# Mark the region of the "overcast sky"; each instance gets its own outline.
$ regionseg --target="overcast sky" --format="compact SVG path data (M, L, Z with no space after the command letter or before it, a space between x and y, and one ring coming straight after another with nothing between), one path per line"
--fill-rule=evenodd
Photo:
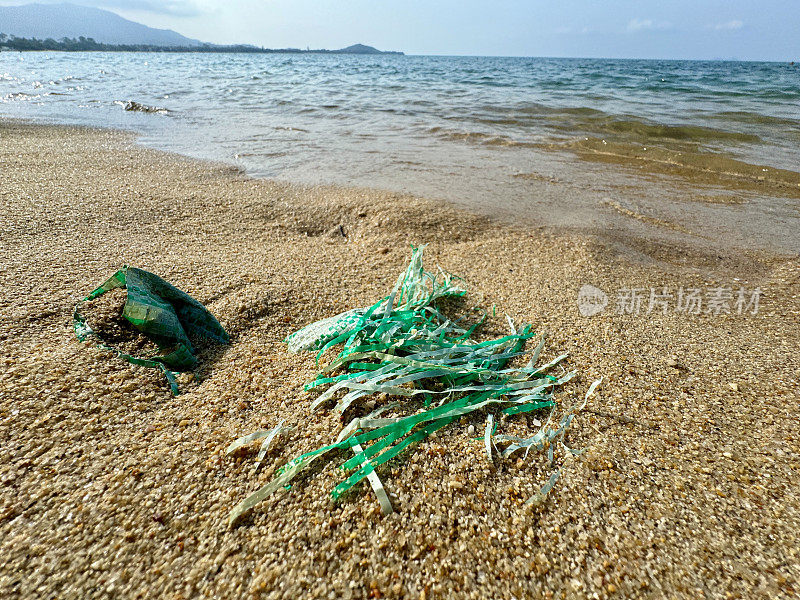
M82 0L73 3L110 9L125 17L155 27L172 29L189 37L215 43L249 43L269 47L338 48L357 42L413 54L444 54L658 58L730 58L764 60L800 60L800 0L402 0ZM24 2L0 0L0 4L10 5Z

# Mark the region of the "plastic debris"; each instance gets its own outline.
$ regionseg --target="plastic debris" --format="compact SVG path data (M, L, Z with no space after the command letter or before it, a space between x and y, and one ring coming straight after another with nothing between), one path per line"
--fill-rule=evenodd
M277 426L269 430L260 430L242 437L236 440L229 445L225 452L226 456L232 454L239 449L246 446L255 441L262 440L262 442L257 457L256 470L260 467L275 438L282 434L290 431L293 427L283 426L284 420L281 420Z
M492 436L494 429L494 419L492 413L487 416L486 426L484 436L484 441L488 462L493 465L492 450Z
M162 370L174 395L179 393L174 371L187 371L195 367L197 362L189 337L201 337L221 343L229 343L229 336L217 320L201 303L156 275L144 270L125 266L77 304L73 314L73 328L79 340L84 341L91 338L97 341L99 347L113 352L120 358L130 363ZM93 300L115 288L125 288L128 292L122 314L133 326L158 345L163 353L145 358L132 356L107 344L98 333L91 328L79 311L82 304Z
M323 390L311 406L312 410L335 401L335 410L342 413L362 398L384 393L398 400L363 417L352 419L343 429L335 443L294 458L279 470L275 479L245 499L229 513L230 526L268 496L283 489L315 460L331 452L347 450L354 454L339 466L350 474L330 492L335 500L367 478L387 515L392 509L376 469L463 415L497 406L508 415L555 407L554 391L575 376L574 370L556 377L548 373L569 356L564 353L541 367L536 366L544 344L544 335L540 336L528 362L522 368L507 368L509 360L529 354L522 347L536 335L528 325L517 328L509 318L510 334L497 339L479 342L470 338L480 322L466 329L441 313L439 302L449 297L460 297L466 293L449 274L439 271L438 275L424 270L422 262L423 248L413 248L410 262L389 295L369 307L353 309L304 327L286 339L290 351L317 351L317 362L327 350L341 345L341 351L305 388ZM505 458L520 450L548 450L551 466L554 461L553 442L562 438L579 406L565 413L556 428L549 428L553 414L534 436L527 439L495 435L496 419L489 413L483 440L489 461L496 443L509 444L500 455ZM558 470L536 495L544 497L558 478ZM390 411L405 415L389 417L379 416ZM599 383L592 384L583 405Z

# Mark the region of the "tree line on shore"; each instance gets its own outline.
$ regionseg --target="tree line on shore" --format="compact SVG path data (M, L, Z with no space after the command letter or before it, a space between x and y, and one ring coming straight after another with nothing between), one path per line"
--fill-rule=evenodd
M93 51L116 52L162 52L225 53L348 53L348 49L339 50L311 49L304 50L292 48L280 49L271 49L243 44L227 45L205 44L194 46L165 46L142 44L110 44L98 42L92 38L81 36L74 38L65 37L58 40L51 38L43 39L19 37L0 33L0 49L19 51ZM389 54L403 54L393 52Z

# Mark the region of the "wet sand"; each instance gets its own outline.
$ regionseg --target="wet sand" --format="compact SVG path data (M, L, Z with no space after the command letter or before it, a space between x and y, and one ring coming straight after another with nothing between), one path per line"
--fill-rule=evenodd
M705 245L678 245L667 236L633 235L631 229L516 228L430 201L372 190L299 186L252 179L232 168L144 149L125 133L78 128L46 127L0 121L0 596L4 598L278 598L793 597L800 592L800 504L796 492L800 483L800 265L797 258L762 248L744 250L720 237ZM397 511L385 518L368 488L333 505L328 492L340 478L331 463L284 494L270 498L233 530L224 526L228 511L291 457L335 440L343 425L333 412L308 410L313 397L301 389L317 370L312 355L288 355L282 339L307 323L385 296L409 256L409 243L427 243L426 262L462 276L480 305L550 333L545 359L570 351L569 365L582 373L557 396L561 405L575 401L601 375L605 382L568 432L568 444L588 451L570 463L543 506L531 510L522 506L550 474L544 456L489 464L468 426L481 430L484 414L465 418L380 473ZM155 272L204 302L232 335L232 345L199 368L200 381L183 381L183 394L172 398L162 377L76 341L70 325L73 304L125 263ZM616 290L667 287L671 290L727 286L762 291L758 314L616 314ZM263 472L255 474L253 452L225 458L227 444L238 437L282 420L298 426L269 452ZM595 317L580 316L575 298L584 283L607 291L609 308ZM609 208L643 231L662 227L622 204Z

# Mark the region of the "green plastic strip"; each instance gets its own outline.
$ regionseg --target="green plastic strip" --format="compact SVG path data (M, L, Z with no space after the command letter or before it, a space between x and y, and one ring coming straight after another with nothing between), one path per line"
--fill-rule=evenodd
M391 512L391 504L376 470L430 435L465 415L479 411L487 411L483 440L488 461L506 458L523 449L527 456L531 450L545 451L553 464L557 439L568 457L579 454L563 445L563 436L579 406L565 412L554 429L550 427L557 406L553 394L576 375L576 371L564 371L558 376L548 373L568 357L565 353L537 368L546 336L540 335L525 367L507 367L510 360L528 355L523 346L536 335L528 324L518 326L508 317L509 335L477 342L471 339L481 322L464 329L458 319L445 318L436 302L445 298L463 296L466 292L455 283L455 278L441 271L435 274L422 269L422 248L412 248L411 260L389 294L370 306L351 310L306 326L287 338L290 351L315 351L319 360L335 347L340 351L304 389L321 391L311 405L311 411L335 400L336 410L342 413L366 397L381 398L385 396L402 399L375 409L369 415L352 419L341 431L335 444L296 457L279 470L275 479L248 497L230 513L231 524L265 498L286 486L313 461L332 451L349 449L354 455L344 459L339 468L350 473L330 493L337 499L367 478L385 513ZM492 409L509 417L541 409L551 409L547 421L531 438L495 434L498 420ZM539 493L544 497L558 478L555 473ZM391 408L395 416L381 416Z

